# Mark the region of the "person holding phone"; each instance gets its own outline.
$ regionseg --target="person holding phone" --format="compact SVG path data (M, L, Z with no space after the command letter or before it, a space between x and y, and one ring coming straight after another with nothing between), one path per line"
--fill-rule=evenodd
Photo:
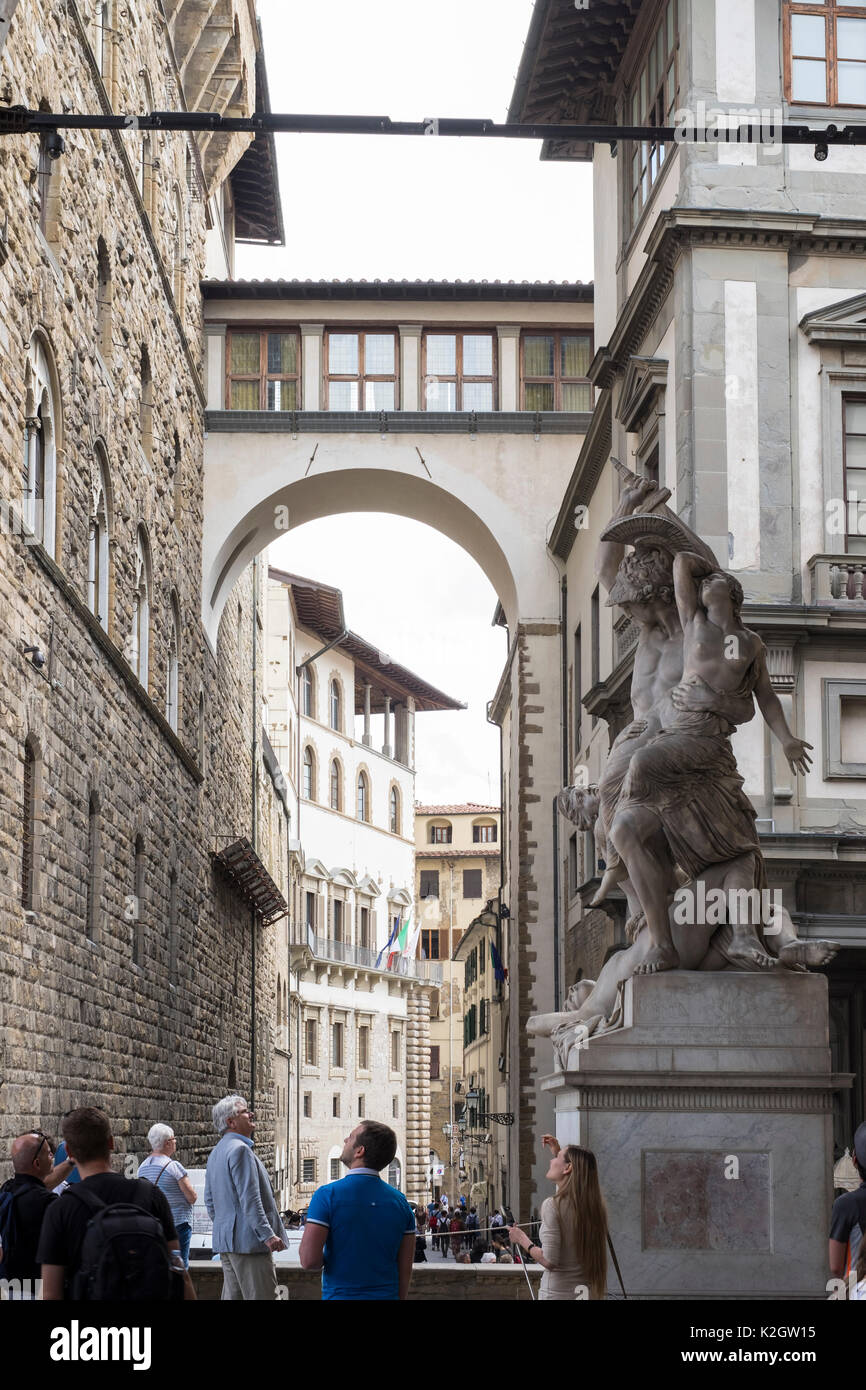
M573 1301L579 1298L603 1299L606 1293L607 1271L607 1211L599 1182L595 1154L575 1144L562 1149L556 1137L545 1134L542 1139L542 1145L550 1150L551 1158L546 1177L556 1184L556 1194L542 1202L540 1236L536 1242L515 1223L508 1227L509 1239L545 1268L538 1299L548 1301Z

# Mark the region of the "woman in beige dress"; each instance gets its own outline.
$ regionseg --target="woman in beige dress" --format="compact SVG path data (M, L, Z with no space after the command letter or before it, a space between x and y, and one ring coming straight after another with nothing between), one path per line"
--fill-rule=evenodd
M516 1224L508 1228L510 1241L524 1249L544 1268L539 1296L540 1300L604 1299L606 1291L607 1269L607 1212L599 1182L595 1155L589 1150L571 1144L563 1150L554 1136L544 1135L542 1142L552 1153L546 1179L556 1183L557 1193L543 1202L539 1237L537 1243Z

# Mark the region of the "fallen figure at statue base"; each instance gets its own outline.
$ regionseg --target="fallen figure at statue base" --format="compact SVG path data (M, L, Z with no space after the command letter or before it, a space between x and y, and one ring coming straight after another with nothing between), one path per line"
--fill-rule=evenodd
M838 953L839 944L827 940L799 938L789 913L781 904L743 895L742 885L751 872L750 855L707 867L699 877L682 884L670 898L670 929L682 971L736 971L766 974L778 968L801 972L827 964ZM584 979L571 986L562 1011L531 1016L526 1025L530 1035L551 1037L558 1066L566 1071L569 1053L593 1035L613 1031L623 1025L623 983L634 975L654 945L641 912L631 917L625 928L631 944L612 955L605 963L596 981ZM737 944L743 928L730 920L730 906L740 907L745 902L752 917L748 925L760 940L762 951L756 952L754 962L745 959ZM689 902L697 905L699 911L691 914L684 909Z

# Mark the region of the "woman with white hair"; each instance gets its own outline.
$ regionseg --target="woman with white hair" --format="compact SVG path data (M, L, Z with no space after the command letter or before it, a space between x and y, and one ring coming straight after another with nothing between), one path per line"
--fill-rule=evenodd
M138 1176L149 1180L163 1192L169 1204L178 1237L180 1251L185 1267L188 1267L192 1228L191 1219L192 1209L197 1199L197 1192L187 1176L187 1171L175 1157L177 1142L173 1130L168 1125L157 1123L150 1128L147 1138L152 1153L139 1168Z

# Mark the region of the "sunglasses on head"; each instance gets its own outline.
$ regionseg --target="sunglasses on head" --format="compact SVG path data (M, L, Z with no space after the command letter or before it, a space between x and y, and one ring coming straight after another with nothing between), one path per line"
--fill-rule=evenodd
M33 1155L31 1162L35 1162L44 1144L48 1143L50 1152L53 1154L54 1150L49 1141L49 1137L40 1129L31 1131L32 1136L39 1138L39 1142Z

